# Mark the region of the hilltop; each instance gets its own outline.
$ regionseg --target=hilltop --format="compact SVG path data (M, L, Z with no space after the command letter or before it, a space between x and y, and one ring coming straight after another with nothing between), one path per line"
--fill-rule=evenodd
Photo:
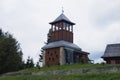
M120 65L116 65L100 64L73 64L75 65L70 65L56 66L52 66L46 67L48 66L39 69L37 68L32 68L19 71L15 72L13 72L2 75L2 77L0 77L0 80L49 80L47 79L52 80L119 80L120 78Z

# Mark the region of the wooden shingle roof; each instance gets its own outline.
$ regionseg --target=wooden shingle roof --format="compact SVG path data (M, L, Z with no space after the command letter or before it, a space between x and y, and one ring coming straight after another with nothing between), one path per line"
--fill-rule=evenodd
M49 43L42 47L42 49L46 49L58 47L66 47L71 48L76 50L80 50L81 52L81 48L79 47L75 44L62 40L61 41L57 41Z
M72 25L75 25L75 23L71 22L63 13L59 16L52 22L49 24L53 24L61 21L64 21Z
M103 56L102 57L102 58L109 57L120 57L120 44L111 44L107 45L107 46Z

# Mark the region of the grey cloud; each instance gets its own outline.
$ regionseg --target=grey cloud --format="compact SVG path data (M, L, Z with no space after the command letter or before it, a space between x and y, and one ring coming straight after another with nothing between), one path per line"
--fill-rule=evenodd
M100 0L96 1L95 4L94 2L92 7L90 8L92 9L91 12L90 16L91 14L91 18L93 21L95 25L96 23L96 27L97 25L101 27L106 26L112 23L112 22L120 20L120 7L119 9L120 5L119 6L120 2L119 0L114 1L110 0L111 1L106 0L102 1L104 0Z
M95 60L99 58L100 58L101 54L98 53L104 51L103 48L107 43L111 42L113 43L117 41L118 42L120 41L119 33L119 29L120 11L119 6L117 1L120 1L118 0L114 1L112 0L88 0L84 1L80 0L73 1L75 0L65 0L64 2L63 0L65 12L66 16L69 16L71 21L74 21L75 19L77 25L75 25L74 30L74 37L75 43L77 40L77 44L84 50L88 52L90 51L91 53L90 58ZM44 41L46 41L47 35L47 33L50 27L49 22L53 21L61 12L61 1L53 0L0 0L0 28L2 27L3 30L8 31L14 35L18 40L21 44L22 50L23 48L24 57L23 55L24 59L26 59L28 55L33 56L33 54L37 55L37 53L44 44ZM112 1L117 5L109 8L108 6L105 10L102 6L108 5L110 1ZM112 23L108 25L105 26L109 28L107 28L102 31L101 32L98 28L97 30L96 27L101 27L107 23ZM100 2L105 4L103 5L99 4L99 2L97 1L101 1ZM117 40L114 40L110 38L117 38ZM37 56L34 56L35 60L37 60L36 57ZM116 31L117 32L113 34L114 31ZM117 27L115 27L116 25L117 23ZM98 3L98 5L95 4ZM94 49L95 51L95 52L93 51ZM73 3L74 1L74 5Z
M111 24L113 22L120 20L120 9L116 10L118 11L113 11L115 10L107 12L107 14L103 15L98 17L96 21L97 24L102 26Z

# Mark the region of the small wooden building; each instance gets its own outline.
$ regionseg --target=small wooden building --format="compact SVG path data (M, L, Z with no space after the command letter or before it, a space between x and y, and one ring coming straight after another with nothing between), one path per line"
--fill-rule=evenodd
M43 65L61 65L66 64L81 63L88 63L89 61L88 54L90 53L82 51L80 47L79 47L75 44L73 42L73 25L74 25L76 24L72 22L62 13L61 15L57 17L54 21L50 23L51 27L48 33L48 35L47 44L44 46L42 48L44 52L43 53Z
M120 44L111 44L107 45L107 46L103 56L102 57L106 62L108 64L120 64Z

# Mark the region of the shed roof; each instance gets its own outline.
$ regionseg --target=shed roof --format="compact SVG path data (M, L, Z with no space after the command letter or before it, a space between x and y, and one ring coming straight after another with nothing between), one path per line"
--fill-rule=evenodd
M42 47L42 49L46 49L58 47L65 47L70 48L81 51L81 48L74 44L63 40L59 41L57 41L49 43Z
M120 57L120 44L110 44L108 45L107 45L106 49L103 56L102 55L103 59L105 57Z
M59 16L52 22L49 24L53 24L60 21L65 21L73 25L76 23L71 22L63 13Z

